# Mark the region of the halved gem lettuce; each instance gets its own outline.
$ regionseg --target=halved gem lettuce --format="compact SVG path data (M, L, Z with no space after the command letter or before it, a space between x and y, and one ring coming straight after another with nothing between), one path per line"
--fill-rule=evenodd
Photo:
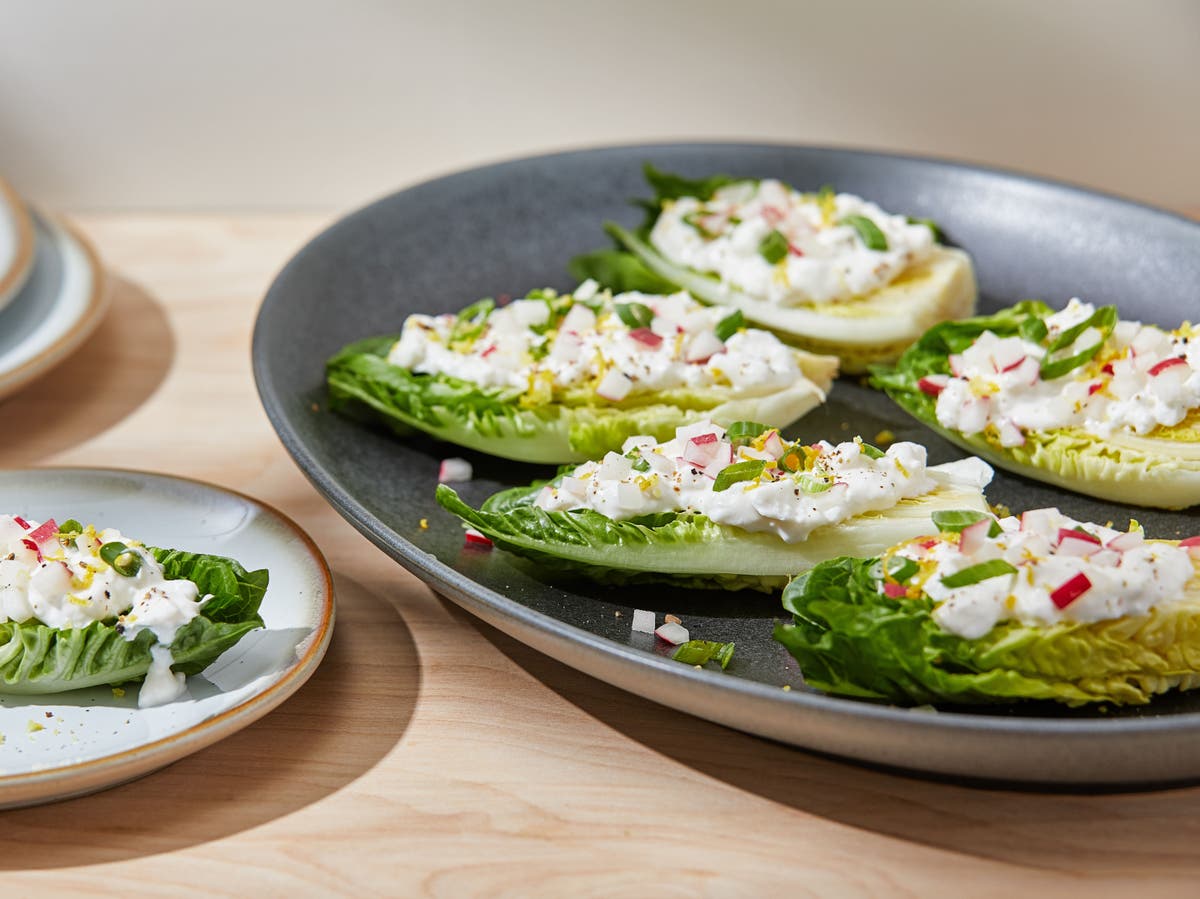
M692 513L665 513L618 521L591 510L545 511L534 504L542 484L510 489L493 495L477 510L464 503L453 489L443 484L437 488L437 502L501 547L537 562L538 570L561 576L575 576L608 583L665 582L687 587L773 591L782 588L791 576L822 561L852 551L880 552L900 540L937 532L930 519L933 511L958 508L987 509L978 481L950 474L934 467L927 470L939 487L929 494L901 501L890 510L862 514L839 524L816 528L806 540L790 544L772 535L715 523L703 515Z
M919 383L926 376L950 374L949 356L964 351L986 330L1002 337L1018 335L1023 322L1047 317L1053 310L1039 301L1025 301L993 314L936 325L902 355L893 368L873 368L871 384L882 389L911 415L967 451L1005 469L1087 495L1140 506L1179 509L1200 504L1200 443L1190 439L1191 431L1184 426L1152 432L1155 436L1115 434L1104 440L1077 427L1025 432L1022 446L1004 447L990 430L969 436L938 424L935 397L920 390Z
M387 356L399 335L371 338L348 346L327 362L327 379L332 409L366 413L404 435L414 428L442 440L501 457L530 462L554 463L581 462L619 448L629 436L646 435L668 440L678 427L706 419L726 424L741 420L758 420L782 427L796 420L822 402L836 372L836 360L797 351L797 362L805 377L783 389L756 391L719 386L631 395L618 403L604 402L582 390L571 391L559 401L529 406L514 389L485 387L447 375L417 374L389 362Z
M45 694L139 680L150 669L154 633L145 629L129 642L122 637L115 622L95 622L83 628L57 629L33 620L25 622L0 621L0 693ZM163 567L167 579L187 579L197 584L200 596L211 594L212 598L203 604L198 615L179 629L170 647L173 672L192 675L202 671L249 632L264 625L257 612L268 583L267 570L248 572L233 559L166 549L147 548Z
M774 634L799 663L807 684L834 694L904 703L993 703L1029 699L1052 700L1074 706L1090 703L1141 704L1165 690L1200 687L1200 582L1193 580L1179 601L1153 608L1149 614L1090 623L1062 623L1040 628L1012 620L999 623L980 639L967 639L945 631L932 618L934 603L928 597L892 599L882 593L878 558L843 558L827 561L792 581L783 593L783 605L793 615L794 623L777 625Z
M939 245L930 259L909 269L883 288L848 302L785 307L754 297L706 272L696 271L669 260L650 243L648 236L665 201L688 195L705 199L733 180L722 176L695 182L646 167L646 174L656 196L640 203L647 209L647 219L635 233L610 222L604 227L618 249L602 250L574 258L569 267L574 278L591 278L616 292L631 290L662 293L682 288L702 302L739 309L749 323L773 331L781 340L810 351L838 356L844 373L864 373L871 364L895 360L906 347L937 322L971 315L976 305L977 289L971 258L960 250Z

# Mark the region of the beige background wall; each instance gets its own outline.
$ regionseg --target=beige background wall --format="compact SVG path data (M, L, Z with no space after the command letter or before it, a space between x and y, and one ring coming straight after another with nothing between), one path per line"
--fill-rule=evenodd
M604 3L460 0L434 3L312 0L106 0L8 0L0 6L0 167L26 194L59 207L261 209L350 207L407 182L498 158L603 143L702 137L857 145L963 158L1051 175L1172 206L1200 204L1200 2L1087 0L773 2L766 0L608 0Z

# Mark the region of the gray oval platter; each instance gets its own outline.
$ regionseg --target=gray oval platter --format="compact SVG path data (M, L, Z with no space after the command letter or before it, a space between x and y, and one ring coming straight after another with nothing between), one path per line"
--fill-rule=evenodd
M475 464L476 477L459 492L474 505L496 490L548 475L551 469L488 458L420 437L403 440L326 412L323 361L347 342L397 330L408 313L454 311L481 297L573 286L564 266L573 255L605 245L603 220L635 224L641 215L627 200L648 194L640 176L643 162L695 177L716 173L784 179L806 190L826 184L871 198L892 211L933 218L976 262L984 311L1034 296L1058 307L1072 296L1119 305L1124 316L1171 326L1200 315L1200 225L1165 212L1066 185L943 161L846 150L765 145L681 144L606 148L520 160L456 174L393 194L339 221L301 250L276 278L259 312L253 346L254 370L262 402L285 447L328 502L375 544L447 597L501 630L558 660L639 695L738 729L823 752L932 774L1038 783L1120 784L1176 781L1200 776L1200 694L1166 696L1141 709L1073 711L1056 706L1026 705L957 710L912 710L826 696L805 689L792 658L770 638L773 621L783 617L777 599L768 596L546 583L507 554L464 548L461 527L433 501L439 460L463 454ZM825 405L789 430L810 439L862 433L868 440L883 430L928 444L932 463L960 457L957 450L854 379L841 379ZM987 493L1015 510L1056 504L1078 518L1121 523L1136 516L1153 536L1180 537L1200 531L1198 514L1151 512L1083 498L1001 472ZM650 635L630 633L632 611L638 608L678 614L696 637L738 643L729 671L700 670L672 661Z

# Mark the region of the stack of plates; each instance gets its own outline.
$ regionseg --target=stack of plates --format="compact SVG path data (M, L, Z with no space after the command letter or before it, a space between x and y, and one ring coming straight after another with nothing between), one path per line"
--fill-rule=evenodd
M99 324L107 303L103 270L92 248L79 236L61 224L28 209L12 188L0 179L0 399L11 394L55 366L77 349Z

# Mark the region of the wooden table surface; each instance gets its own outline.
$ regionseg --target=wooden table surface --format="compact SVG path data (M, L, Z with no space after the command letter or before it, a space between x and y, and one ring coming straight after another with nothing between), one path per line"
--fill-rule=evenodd
M158 773L90 797L0 814L0 894L190 895L669 896L907 896L1196 895L1200 892L1200 788L1111 794L1013 792L945 784L873 770L773 744L658 707L575 672L470 619L383 555L325 504L286 455L258 403L250 369L250 337L257 305L275 271L326 219L315 216L234 217L88 214L74 220L94 241L113 276L114 306L96 335L67 365L88 387L83 401L76 377L47 377L0 406L0 466L64 465L137 467L203 479L252 494L294 517L318 542L335 573L339 619L329 653L314 678L278 710L247 729Z

